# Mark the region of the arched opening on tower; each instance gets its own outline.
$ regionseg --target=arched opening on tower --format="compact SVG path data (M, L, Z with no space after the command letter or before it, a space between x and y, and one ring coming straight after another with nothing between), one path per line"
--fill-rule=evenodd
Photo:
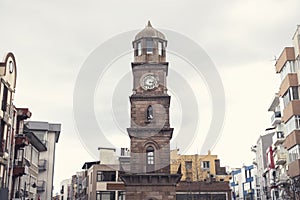
M154 171L155 161L155 148L154 150L153 146L148 146L146 150L146 162L147 172L152 172Z

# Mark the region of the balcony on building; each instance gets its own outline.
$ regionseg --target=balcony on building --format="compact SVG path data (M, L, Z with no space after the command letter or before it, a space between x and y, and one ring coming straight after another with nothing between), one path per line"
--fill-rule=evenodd
M285 123L292 117L295 115L300 115L300 100L292 100L292 102L291 100L285 108L284 107L283 114L283 118L282 118Z
M287 155L285 152L280 151L276 151L275 155L274 156L275 164L278 165L284 165L286 163L286 159Z
M25 174L25 164L24 160L20 160L16 159L14 163L13 173L13 177L16 177L21 176Z
M271 117L271 122L272 126L276 126L274 125L279 124L281 123L281 112L279 111L275 111Z
M29 145L29 141L28 137L24 134L17 134L15 137L15 146L16 150L20 148L22 148Z
M26 130L24 130L25 135L27 136L30 141L31 144L40 152L47 151L47 145L46 141L42 140L39 139L33 132Z
M47 165L45 164L47 164L47 160L43 159L40 159L38 163L38 167L39 173L41 171L45 171L47 169Z
M285 47L281 54L277 60L275 66L276 67L276 71L277 73L281 72L282 69L287 61L291 61L296 59L295 58L294 47Z
M39 180L38 179L37 186L37 192L44 192L45 190L45 185L46 187L45 181Z
M285 139L284 132L282 131L276 131L272 138L273 143L275 146L279 145L283 143Z
M279 174L279 175L276 179L276 184L277 186L284 185L288 182L289 178L287 175L288 174Z
M292 178L296 177L300 175L300 159L296 159L298 160L294 160L293 162L289 163L288 170L288 175Z
M253 163L255 165L257 165L257 161L256 158L253 158L252 164Z

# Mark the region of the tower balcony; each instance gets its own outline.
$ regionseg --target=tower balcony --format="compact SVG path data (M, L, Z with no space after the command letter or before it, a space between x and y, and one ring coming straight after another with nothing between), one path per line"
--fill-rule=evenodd
M272 116L271 118L271 122L272 126L276 126L274 125L279 124L281 123L281 112L279 111L275 111Z
M15 145L16 149L22 148L29 145L29 140L27 136L23 134L18 134L20 135L16 135L15 138Z

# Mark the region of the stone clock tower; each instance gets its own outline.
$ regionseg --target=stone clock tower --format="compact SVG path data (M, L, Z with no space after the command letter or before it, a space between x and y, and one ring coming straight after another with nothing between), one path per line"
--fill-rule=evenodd
M170 142L173 132L173 128L170 128L169 115L170 101L170 97L167 93L167 88L168 62L166 62L166 50L167 42L163 34L151 26L149 21L148 25L140 32L136 36L133 42L134 54L134 62L132 63L133 83L133 93L130 97L131 111L131 119L130 128L127 129L131 142L130 172L121 176L126 186L126 200L157 200L161 199L176 200L176 185L181 178L181 174L170 174Z

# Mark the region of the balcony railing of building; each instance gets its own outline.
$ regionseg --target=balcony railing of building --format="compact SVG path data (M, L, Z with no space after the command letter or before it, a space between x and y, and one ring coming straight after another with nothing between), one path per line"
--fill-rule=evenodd
M47 160L43 159L41 159L40 161L39 159L38 165L39 171L45 171L47 169L47 165L45 164L47 164Z
M276 165L282 165L286 163L286 159L287 157L286 153L282 152L279 151L278 153L277 151L274 157L274 158Z
M21 176L25 174L25 164L24 160L20 160L16 159L14 162L13 175L15 177Z
M283 143L285 139L284 132L280 131L276 131L272 139L275 146L276 144L276 146Z
M17 134L15 137L15 148L17 149L22 148L29 145L29 141L28 137L24 134Z
M289 179L290 178L286 175L288 174L279 174L279 175L276 179L276 185L278 186L279 185L283 185L287 183Z
M3 118L3 120L7 123L9 123L9 119L12 119L13 117L13 106L9 104L1 102L3 103L2 105L2 109L4 113Z
M279 111L275 111L271 117L271 122L272 126L276 126L274 125L279 124L281 123L281 112Z
M45 185L46 187L45 181L38 180L37 185L37 192L44 192L45 190Z

